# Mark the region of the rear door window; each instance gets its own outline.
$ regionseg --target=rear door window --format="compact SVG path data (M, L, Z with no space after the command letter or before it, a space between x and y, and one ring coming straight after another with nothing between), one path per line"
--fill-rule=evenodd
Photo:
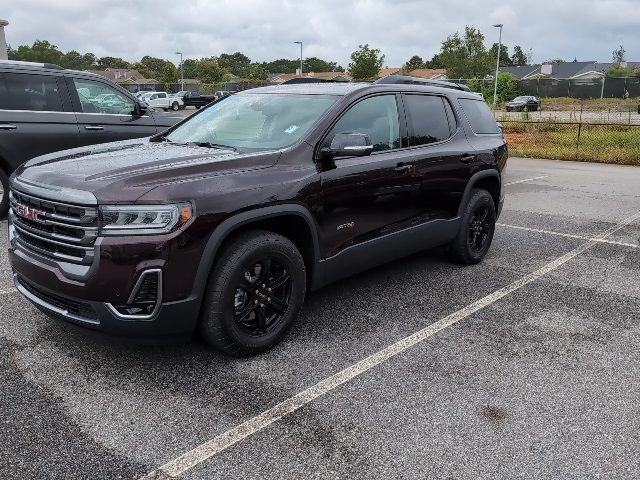
M474 133L479 134L496 134L500 133L498 125L492 113L483 100L478 100L462 98L458 100L462 107Z
M438 96L420 95L409 94L405 96L405 107L409 122L409 145L414 146L425 145L442 141L448 139L451 135L448 118L442 98Z
M5 73L6 89L6 95L0 97L0 109L17 110L40 111L63 111L63 105L56 77L47 75L31 74Z

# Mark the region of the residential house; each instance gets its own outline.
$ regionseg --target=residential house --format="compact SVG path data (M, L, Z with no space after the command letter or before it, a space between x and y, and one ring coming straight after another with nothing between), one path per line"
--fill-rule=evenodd
M438 80L447 80L446 73L446 69L417 69L411 71L406 74L413 77L417 77L425 79Z
M615 65L614 63L603 63L591 61L585 62L569 62L549 64L541 64L526 66L501 67L500 71L513 74L518 80L541 79L589 79L600 78L604 76L604 72ZM632 69L640 67L640 62L625 62L626 67Z

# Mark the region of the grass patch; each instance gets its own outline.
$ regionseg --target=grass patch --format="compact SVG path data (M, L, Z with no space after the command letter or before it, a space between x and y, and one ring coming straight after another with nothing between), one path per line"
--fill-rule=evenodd
M640 126L618 125L595 125L583 124L580 130L580 136L578 140L578 125L544 122L504 122L504 130L511 155L515 156L571 160L589 161L640 166Z

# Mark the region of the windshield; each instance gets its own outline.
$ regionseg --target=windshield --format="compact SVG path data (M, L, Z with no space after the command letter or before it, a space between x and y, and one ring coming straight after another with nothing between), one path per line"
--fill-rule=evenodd
M280 149L291 145L300 139L331 105L338 100L339 96L323 95L274 94L251 94L247 93L230 96L216 103L180 126L165 137L167 141L179 143L202 143L251 150L261 150Z
M524 96L519 96L514 99L514 101L524 101L528 100L528 97Z

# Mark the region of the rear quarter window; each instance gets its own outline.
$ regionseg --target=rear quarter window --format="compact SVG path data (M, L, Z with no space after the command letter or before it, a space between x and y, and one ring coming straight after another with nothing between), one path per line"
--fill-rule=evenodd
M460 98L459 102L465 114L474 133L479 134L499 134L500 132L498 125L492 113L483 100L477 100L464 98Z
M57 82L54 76L41 75L37 74L6 73L5 76L6 87L5 93L0 100L0 109L39 111L63 111L62 101Z

